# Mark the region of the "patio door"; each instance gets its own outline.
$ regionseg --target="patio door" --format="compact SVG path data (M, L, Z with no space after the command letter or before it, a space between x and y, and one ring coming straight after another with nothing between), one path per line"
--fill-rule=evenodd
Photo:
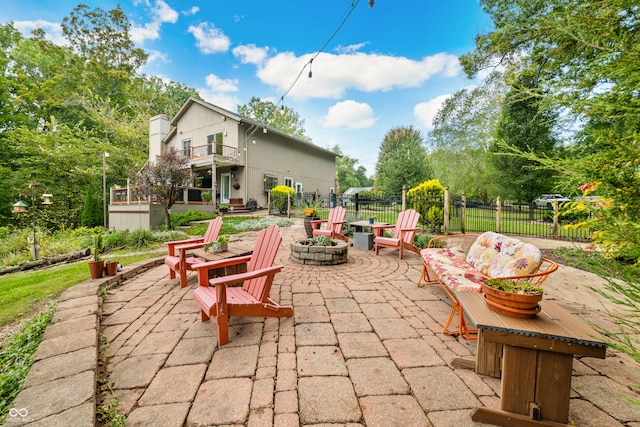
M221 204L228 204L230 200L231 179L231 175L232 174L228 173L221 174L220 201Z

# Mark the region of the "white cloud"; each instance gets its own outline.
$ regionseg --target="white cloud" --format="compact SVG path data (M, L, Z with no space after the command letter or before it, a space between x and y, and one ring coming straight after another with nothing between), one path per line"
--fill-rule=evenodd
M197 14L199 11L200 10L198 6L194 6L187 10L180 12L184 15L188 16Z
M214 91L219 92L233 92L238 91L238 79L222 79L214 74L210 74L206 76L206 83L209 88Z
M356 129L367 128L373 126L377 119L373 114L373 109L367 103L361 103L351 100L346 100L335 104L329 108L327 115L323 119L323 126L330 128L335 128L342 127Z
M208 88L201 88L197 89L199 94L203 97L205 101L223 108L233 112L237 111L237 106L241 104L238 98L232 95L226 93L222 93L213 91Z
M141 44L146 40L157 40L160 36L160 29L163 23L169 23L173 24L178 21L179 14L162 0L156 0L155 5L151 7L151 21L141 26L139 26L133 23L131 29L131 38L136 44ZM150 5L146 3L148 7Z
M461 70L457 57L451 54L441 53L426 57L419 61L406 58L356 52L352 54L337 54L321 53L313 60L313 79L308 79L306 70L288 95L301 99L310 98L341 98L348 89L355 89L366 92L385 91L400 88L419 87L432 77L438 75L445 77L452 77L459 74ZM267 60L264 66L259 69L257 75L263 82L274 86L283 92L287 90L311 57L310 53L299 57L289 51L277 55Z
M262 64L268 53L269 49L268 47L258 47L254 44L249 44L247 45L242 45L234 48L232 52L233 52L234 56L240 59L241 63L245 64L249 63L258 65Z
M333 50L340 53L351 53L360 50L360 49L368 44L367 42L363 42L363 43L354 44L346 46L339 45Z
M14 21L13 23L15 28L25 37L31 37L31 31L35 29L42 28L45 33L45 39L50 41L55 44L60 45L70 45L63 36L61 27L59 23L55 23L42 20L30 21Z
M227 51L230 46L230 40L223 32L223 31L217 28L212 24L204 22L196 26L193 25L188 27L188 32L194 35L197 46L202 53L208 54Z
M413 113L418 120L422 126L429 129L433 127L433 120L442 106L444 102L452 96L451 94L444 94L446 95L441 95L429 101L415 105Z

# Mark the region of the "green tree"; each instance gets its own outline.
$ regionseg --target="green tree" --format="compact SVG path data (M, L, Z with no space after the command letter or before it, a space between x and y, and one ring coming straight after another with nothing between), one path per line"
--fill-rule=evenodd
M305 121L300 118L299 114L289 107L284 107L280 110L272 101L263 101L257 97L252 97L248 104L238 106L238 113L244 116L255 120L267 126L270 126L290 135L308 141L312 141L305 133L304 125Z
M511 147L515 148L516 152L532 152L539 156L554 157L555 141L551 134L555 116L550 112L541 108L539 99L528 95L529 92L535 92L537 84L533 77L522 77L520 85L515 85L509 92L503 104L502 112L497 126L495 142L491 144L494 181L503 189L504 195L515 200L531 202L543 192L548 192L553 185L554 176L550 171L540 167L539 163L526 157L514 155L514 151ZM524 90L518 86L525 86Z
M165 226L167 230L171 229L170 210L175 203L180 192L179 187L185 183L191 174L188 165L189 159L181 155L176 149L172 147L165 153L158 156L156 161L147 163L135 177L138 186L147 189L150 197L163 204L165 217Z
M434 176L423 144L423 138L419 131L410 126L393 128L386 134L381 145L376 166L376 172L375 185L376 189L384 194L392 195L401 193L403 186L412 187Z
M338 145L331 147L331 151L337 154L336 161L336 180L339 186L339 192L343 192L351 187L365 187L372 186L373 180L366 177L366 170L362 165L356 169L357 162L359 161L344 154Z
M86 195L83 206L81 218L81 224L83 227L87 227L91 228L103 225L103 217L102 206L99 199L95 198L93 191L89 189Z
M488 155L490 146L493 141L502 103L506 91L500 74L495 73L480 86L461 89L445 101L433 121L433 128L427 136L427 143L430 148L430 157L436 177L448 187L455 194L465 193L469 197L486 199L500 194L493 190L490 175L491 163Z

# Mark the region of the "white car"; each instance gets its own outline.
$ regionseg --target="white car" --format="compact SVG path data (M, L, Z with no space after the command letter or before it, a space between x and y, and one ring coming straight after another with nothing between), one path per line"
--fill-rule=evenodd
M543 207L552 208L553 206L553 201L558 202L558 206L559 206L566 202L571 202L570 198L567 198L560 194L544 194L538 198L533 201L533 208L539 207Z

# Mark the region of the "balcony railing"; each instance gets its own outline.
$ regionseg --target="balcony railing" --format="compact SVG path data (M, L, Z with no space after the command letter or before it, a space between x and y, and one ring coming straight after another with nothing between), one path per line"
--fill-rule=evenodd
M110 203L114 205L133 204L147 204L150 202L148 192L141 187L134 186L130 186L126 188L111 188ZM176 204L210 204L212 200L207 200L207 198L202 196L203 192L212 195L213 188L198 188L185 186L179 188ZM150 203L156 203L158 202L153 196ZM210 199L215 200L215 196Z
M193 159L201 158L211 156L213 155L219 158L237 160L238 149L235 147L217 143L203 144L182 149L182 156Z

